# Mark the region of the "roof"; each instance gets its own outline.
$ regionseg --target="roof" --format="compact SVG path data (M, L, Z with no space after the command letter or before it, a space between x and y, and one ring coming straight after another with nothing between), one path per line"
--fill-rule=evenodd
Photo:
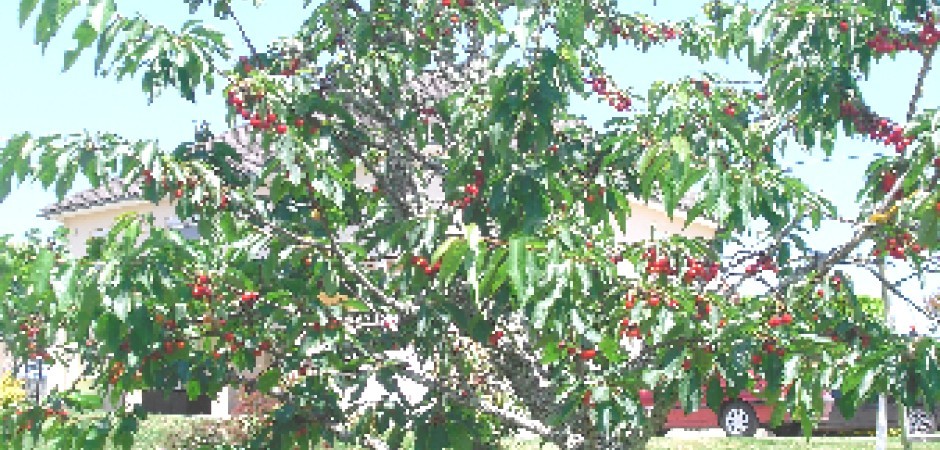
M114 179L105 185L75 193L54 204L47 206L40 211L40 217L50 218L59 214L89 209L130 200L142 200L141 183L125 184L121 179ZM260 145L260 136L255 136L255 143L251 142L252 137L246 125L231 130L210 140L214 142L225 142L234 148L241 158L230 162L239 170L248 173L258 173L263 165L264 153Z
M49 218L63 213L87 209L128 200L134 200L142 198L139 184L127 186L118 178L105 185L95 188L82 191L68 196L61 201L45 207L39 213L40 217Z

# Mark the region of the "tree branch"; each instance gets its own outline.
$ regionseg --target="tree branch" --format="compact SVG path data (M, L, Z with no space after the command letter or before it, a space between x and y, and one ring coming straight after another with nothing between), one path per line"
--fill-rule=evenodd
M475 408L494 415L500 418L506 422L519 428L527 430L542 436L550 436L556 433L554 429L545 425L540 422L527 418L511 411L504 410L474 397L463 397L455 390L442 384L437 382L407 368L402 368L401 373L414 381L427 387L432 390L438 390L443 392L446 398L456 403Z
M234 13L232 9L230 4L227 3L227 12L232 18L235 22L238 29L243 39L248 47L253 57L257 57L257 50L253 45L244 29L244 28L240 21Z
M915 87L914 92L910 101L906 118L908 122L912 120L916 111L916 104L922 96L924 83L926 76L931 68L932 60L935 53L935 47L928 47L923 54L923 62L919 72Z

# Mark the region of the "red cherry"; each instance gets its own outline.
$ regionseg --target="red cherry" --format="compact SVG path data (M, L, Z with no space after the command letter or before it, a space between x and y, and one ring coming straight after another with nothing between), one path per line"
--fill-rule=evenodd
M442 6L446 7L450 7L451 5L451 0L441 0L441 2Z
M781 316L780 320L783 325L788 325L792 323L793 322L793 318L791 314L789 313L785 313Z
M839 24L839 28L841 32L847 32L849 29L849 24L845 21L841 21Z
M682 367L683 367L684 370L690 370L692 365L690 360L688 359L686 359L683 363Z
M580 356L582 360L589 360L595 357L596 355L596 350L592 349L584 349L583 351L582 349Z
M762 362L762 356L758 354L754 354L753 356L752 354L751 360L754 365L760 365Z
M724 109L724 113L729 116L732 117L734 117L736 112L733 106L728 106Z
M656 296L653 296L648 299L648 304L653 307L655 307L659 306L661 302L660 298Z
M277 115L273 113L269 113L266 118L267 122L272 123L274 123L277 119Z
M503 331L495 331L495 332L491 334L489 338L489 342L492 346L496 346L501 338L502 338L504 334Z
M776 315L774 315L767 322L770 327L775 327L780 326L781 322L781 318Z
M283 124L280 124L276 125L275 130L278 134L284 134L286 133L288 129L287 125Z
M297 118L294 123L297 128L303 128L304 124L304 120L301 118Z

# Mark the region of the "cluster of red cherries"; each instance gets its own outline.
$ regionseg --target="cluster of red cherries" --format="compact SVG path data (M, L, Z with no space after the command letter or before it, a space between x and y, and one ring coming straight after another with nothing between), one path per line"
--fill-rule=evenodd
M428 259L422 256L412 256L411 262L413 265L418 267L423 270L424 273L429 276L433 276L439 272L441 265L440 259L433 264L432 265Z
M919 244L915 242L911 233L903 233L885 240L882 244L873 250L872 255L878 257L884 252L896 259L905 259L907 255L919 254L924 250Z
M720 266L717 262L710 262L697 260L693 258L686 258L687 269L683 275L683 279L686 283L690 283L696 280L702 280L706 282L712 281L718 274Z
M661 39L664 41L669 41L681 36L681 31L682 30L665 25L660 26L644 24L640 28L643 35L645 35L651 42L657 42ZM618 35L624 39L628 39L631 37L627 30L625 29L619 24L615 23L611 25L611 31L614 35Z
M770 256L766 255L762 255L756 263L749 264L745 269L745 273L750 276L756 275L758 273L762 271L771 271L775 273L779 273L779 268Z
M613 107L619 112L627 111L632 105L632 100L622 92L618 91L612 91L607 89L607 81L603 76L592 78L585 78L584 82L591 85L593 92L608 99L609 105Z
M917 23L923 23L923 27L920 32L916 34L910 33L903 35L900 33L894 33L887 27L880 29L876 36L867 40L866 44L878 54L883 54L907 50L920 52L926 47L936 45L940 40L940 31L936 30L936 25L932 13L928 12L923 18L918 18ZM843 20L839 25L842 32L847 32L849 28L849 24ZM914 40L915 35L917 42Z
M707 282L711 282L717 276L721 266L716 262L709 262L686 257L686 269L683 274L682 278L686 283L690 283L696 280L701 280ZM643 257L646 261L646 265L645 270L647 274L674 275L678 275L678 270L672 266L669 258L658 256L656 248L650 247L644 252Z
M677 274L677 270L671 266L669 259L664 257L658 257L656 248L650 247L644 252L643 257L647 262L645 270L647 274L654 274L673 275Z
M474 171L475 177L474 183L469 183L464 186L464 198L451 201L452 206L464 208L468 207L479 195L484 182L483 171L478 169Z
M844 117L853 118L853 122L860 133L867 134L871 140L881 140L884 145L889 146L893 146L898 154L903 153L912 143L914 139L910 136L906 136L904 128L899 124L892 122L885 118L870 116L866 117L862 115L853 102L849 100L845 100L840 105L840 114Z
M209 299L212 294L212 290L210 286L210 279L206 274L197 276L194 284L192 284L192 295L194 299Z

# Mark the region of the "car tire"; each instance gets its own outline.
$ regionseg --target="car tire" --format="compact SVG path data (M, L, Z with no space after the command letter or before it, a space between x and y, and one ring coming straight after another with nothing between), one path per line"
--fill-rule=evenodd
M742 401L734 401L725 405L721 410L719 421L721 427L729 437L751 437L755 435L758 425L758 418L756 413L751 405Z
M907 408L905 424L907 428L908 434L931 434L937 431L937 423L934 414L923 408L917 407Z

